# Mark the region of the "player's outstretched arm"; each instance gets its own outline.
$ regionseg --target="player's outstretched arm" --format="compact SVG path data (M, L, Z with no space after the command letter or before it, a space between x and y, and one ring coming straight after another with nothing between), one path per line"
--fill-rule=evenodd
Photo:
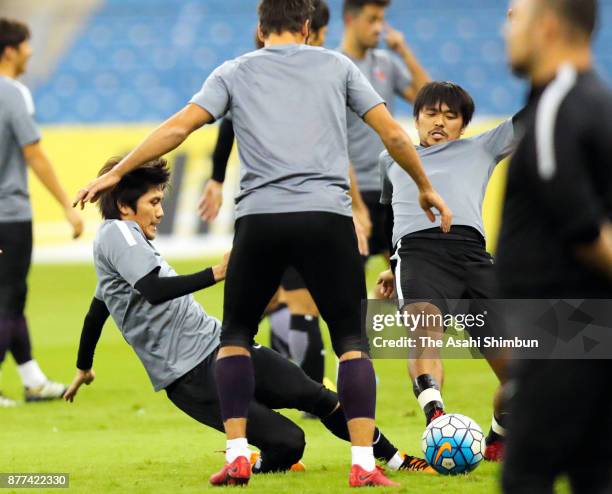
M367 239L371 236L372 224L369 211L364 201L359 188L355 171L353 165L349 163L350 196L351 194L353 214L355 220L361 227Z
M79 191L73 202L73 208L80 204L82 210L86 202L95 202L101 192L110 188L117 184L123 176L134 169L175 149L193 132L214 119L210 114L200 106L190 103L180 111L170 118L151 133L147 138L116 165L112 170L93 181Z
M94 297L84 321L78 352L77 365L77 372L72 382L63 396L64 400L72 402L82 384L90 385L95 378L95 374L92 368L95 350L105 323L109 316L109 312L104 302Z
M431 80L429 75L425 69L421 64L406 41L403 33L394 29L387 23L385 26L385 37L387 46L401 57L406 67L410 73L412 79L410 83L405 89L402 94L405 99L411 103L415 100L417 95L421 88Z
M61 206L64 212L66 218L73 230L73 238L77 238L83 233L83 222L81 216L71 208L71 204L68 196L64 189L61 185L50 162L45 153L40 142L34 142L23 147L24 158L32 170L43 185Z
M159 277L159 268L155 269L135 283L134 288L136 288L150 304L157 305L195 292L211 286L225 278L229 254L226 254L222 262L217 265L196 273L188 275L181 275L166 277Z
M223 200L222 189L227 167L233 146L235 137L232 119L226 116L219 125L219 131L216 144L212 156L213 169L211 178L207 182L203 193L198 205L198 211L202 220L207 221L213 221L217 216L222 205Z
M419 190L419 201L422 208L431 222L435 222L435 216L432 210L433 207L440 212L441 228L444 232L449 232L452 221L452 213L444 201L434 189L425 172L415 148L410 138L397 121L393 119L386 106L381 104L373 108L364 115L364 121L378 133L392 158L409 174L416 184Z

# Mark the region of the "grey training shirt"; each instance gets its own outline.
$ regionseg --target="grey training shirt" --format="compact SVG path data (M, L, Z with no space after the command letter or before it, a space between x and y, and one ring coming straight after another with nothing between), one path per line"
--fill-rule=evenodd
M353 112L348 110L348 139L349 157L354 167L359 187L361 191L381 191L380 177L378 169L378 159L380 154L385 148L378 134ZM404 63L388 51L380 49L375 49L366 51L366 56L363 60L351 59L370 82L374 88L385 101L390 112L393 113L395 108L396 95L403 96L406 90L411 85L411 76Z
M515 143L513 122L509 119L494 129L471 138L466 138L428 147L417 146L417 151L427 174L433 186L446 202L453 213L453 224L473 227L485 237L482 216L482 205L489 179L496 165L513 151ZM394 216L393 237L394 246L405 235L441 225L437 214L435 223L431 223L423 213L418 201L418 189L407 173L385 151L380 156L380 170L383 187L380 201L385 204L392 204Z
M156 305L150 305L134 287L137 282L156 268L160 267L159 276L176 276L175 272L147 240L137 223L129 221L109 220L101 224L94 242L94 259L98 282L95 296L105 303L112 317L125 339L134 349L143 364L156 391L164 388L199 364L218 346L221 326L219 321L207 315L191 294Z
M236 199L236 218L252 214L309 211L322 211L351 216L351 201L348 193L347 106L360 116L384 102L356 66L342 54L322 48L296 44L266 47L225 63L214 71L191 101L205 109L217 120L230 110L237 139L241 165L240 191Z
M32 221L32 212L29 197L27 167L23 153L23 147L36 142L40 140L40 134L34 119L34 104L30 93L26 86L8 77L0 76L0 222L19 222Z

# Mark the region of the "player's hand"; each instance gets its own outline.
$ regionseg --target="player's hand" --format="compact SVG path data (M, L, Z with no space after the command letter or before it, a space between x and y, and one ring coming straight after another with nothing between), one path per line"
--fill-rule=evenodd
M381 296L385 298L393 298L395 291L395 279L392 270L387 270L379 274L377 282L377 288Z
M217 216L222 205L223 200L222 189L223 184L212 179L207 181L203 194L198 204L198 211L202 220L207 221L213 221Z
M363 206L364 207L353 207L353 214L355 221L360 224L367 238L370 238L372 231L372 223L370 215L367 207Z
M95 377L95 373L92 369L86 370L82 370L78 369L76 374L72 382L65 393L64 392L63 399L72 403L79 389L83 384L90 385L94 381Z
M357 237L359 253L363 256L369 256L369 246L368 239L363 228L355 218L353 218L353 221Z
M407 48L407 44L403 33L392 28L389 24L385 24L384 30L386 43L389 49L397 53L399 53L406 48Z
M217 282L224 280L226 276L227 266L231 252L231 251L224 255L222 262L219 264L212 267L215 280Z
M431 189L424 191L420 191L419 196L419 203L421 207L425 212L428 218L432 223L435 222L435 216L431 208L433 208L439 211L440 215L441 224L440 226L443 232L449 233L452 222L452 213L440 195L433 189Z
M115 171L111 170L89 183L86 187L79 190L73 202L73 207L80 205L81 210L84 209L85 203L89 202L94 203L99 197L100 193L115 186L121 179L121 176Z
M73 239L79 238L83 232L84 226L83 220L80 214L71 207L67 207L64 212L65 212L65 216L67 220L70 224L72 228L73 232Z

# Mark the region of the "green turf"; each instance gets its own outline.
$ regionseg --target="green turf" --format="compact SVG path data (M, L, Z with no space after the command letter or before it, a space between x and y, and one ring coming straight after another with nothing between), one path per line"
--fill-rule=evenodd
M59 402L22 406L16 409L0 409L0 472L70 472L71 491L88 493L131 492L146 493L199 492L209 489L206 478L223 463L224 437L219 433L205 428L174 408L163 392L155 394L140 363L113 324L108 322L99 344L94 367L98 379L89 387L83 387L73 404ZM95 286L93 266L73 265L50 266L38 265L32 269L27 311L33 338L35 355L48 376L67 383L73 376L81 324ZM347 444L333 437L317 422L300 420L298 413L289 410L288 414L306 430L307 446L304 459L308 472L256 477L248 488L252 492L337 492L347 486L349 449ZM374 363L379 377L377 416L380 427L398 447L412 453L418 452L424 419L412 394L404 361L379 360ZM484 361L455 361L446 362L445 400L448 410L467 414L488 430L492 394L497 384ZM499 470L496 465L483 464L470 475L457 478L412 474L392 474L402 485L401 492L490 494L497 492ZM222 286L216 286L196 296L210 314L221 317ZM21 396L20 384L12 361L8 361L3 372L3 390L9 397ZM202 267L204 262L174 262L178 272L186 273ZM328 354L327 373L331 378L335 372L335 360ZM258 339L266 343L268 331L265 323ZM374 276L378 265L370 268L370 279Z

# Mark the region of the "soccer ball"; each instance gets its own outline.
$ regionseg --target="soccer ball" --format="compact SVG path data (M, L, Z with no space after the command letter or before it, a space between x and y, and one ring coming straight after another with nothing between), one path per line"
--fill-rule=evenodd
M422 436L422 450L428 463L440 474L453 475L470 472L476 468L483 459L485 444L484 436L479 425L466 416L458 414L448 414L437 418L428 425Z

